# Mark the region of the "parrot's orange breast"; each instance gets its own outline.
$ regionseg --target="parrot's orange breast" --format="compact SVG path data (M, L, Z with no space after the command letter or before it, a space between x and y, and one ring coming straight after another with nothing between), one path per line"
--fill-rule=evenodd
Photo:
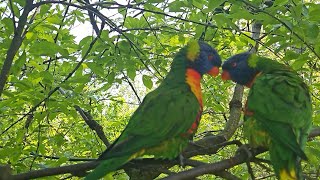
M201 79L201 75L196 71L190 68L186 70L186 81L187 83L190 87L192 92L196 97L198 101L200 106L197 116L195 120L188 131L187 130L187 134L194 134L197 130L198 126L200 122L201 117L203 108L202 95L200 83Z
M192 69L188 68L186 71L186 81L189 86L190 86L191 90L196 97L202 109L203 105L202 98L201 85L200 87L201 76L198 72Z

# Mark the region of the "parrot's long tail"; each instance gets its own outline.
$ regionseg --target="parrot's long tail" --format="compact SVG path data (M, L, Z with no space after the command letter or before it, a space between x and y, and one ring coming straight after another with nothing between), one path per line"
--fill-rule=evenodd
M275 148L270 148L270 155L272 164L277 176L280 180L302 180L301 158L298 155L291 151L290 152L286 151L282 151L282 153L279 153L279 148L273 149Z
M95 180L101 178L107 174L111 172L115 171L120 168L120 167L126 163L131 159L130 156L120 156L122 157L117 157L104 160L101 160L101 163L89 174L85 177L85 180Z

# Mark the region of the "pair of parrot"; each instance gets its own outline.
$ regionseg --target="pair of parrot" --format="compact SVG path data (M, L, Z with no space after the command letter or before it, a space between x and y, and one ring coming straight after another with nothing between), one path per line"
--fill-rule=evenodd
M203 108L203 103L200 82L203 75L208 74L217 77L221 63L221 59L216 50L206 43L201 41L192 40L177 53L173 60L170 71L159 87L146 95L143 101L131 117L126 127L116 141L101 154L97 160L102 162L84 179L91 180L98 179L111 172L115 171L134 158L146 155L152 155L156 158L172 159L177 157L184 149L197 130L200 121ZM293 179L300 177L300 158L307 159L303 149L311 124L311 108L310 99L307 87L299 76L286 67L271 60L244 53L232 57L223 64L222 80L230 79L238 83L252 87L249 94L245 119L248 137L254 146L264 146L269 147L272 163L277 175L282 180L284 176Z

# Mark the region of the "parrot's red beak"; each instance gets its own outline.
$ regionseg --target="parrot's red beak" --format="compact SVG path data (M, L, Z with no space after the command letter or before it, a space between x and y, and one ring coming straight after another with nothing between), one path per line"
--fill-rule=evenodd
M230 80L231 78L230 73L227 71L223 71L221 75L221 77L223 81Z
M216 76L219 74L219 67L215 67L215 66L207 73L210 75L215 77Z

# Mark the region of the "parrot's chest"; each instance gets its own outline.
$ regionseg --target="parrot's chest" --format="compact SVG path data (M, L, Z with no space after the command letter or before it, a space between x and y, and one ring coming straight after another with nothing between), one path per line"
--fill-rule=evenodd
M202 99L202 95L200 81L201 83L201 75L196 71L192 69L187 69L186 72L186 82L189 86L191 90L192 93L194 94L198 101L201 107L201 111L202 109L203 104Z
M198 127L200 122L203 109L203 105L201 88L200 83L201 79L201 75L199 73L192 69L187 69L186 74L186 81L195 97L196 97L199 104L199 109L195 120L192 124L191 126L185 134L182 135L184 136L191 136L196 133Z

